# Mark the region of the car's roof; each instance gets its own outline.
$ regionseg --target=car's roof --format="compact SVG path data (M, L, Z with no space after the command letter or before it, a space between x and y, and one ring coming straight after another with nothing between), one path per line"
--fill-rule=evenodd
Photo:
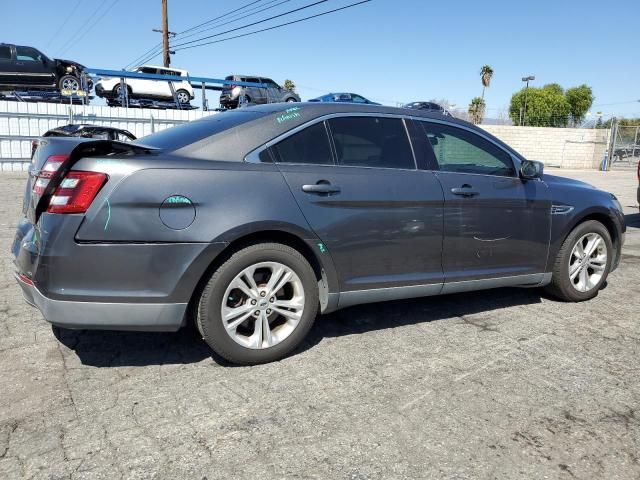
M144 67L160 69L172 71L181 72L187 72L187 70L170 67L159 66L157 65L144 64L136 67L134 68L140 68Z
M227 77L250 77L265 78L269 79L272 78L264 75L252 74L229 74L231 75L227 75Z
M322 117L334 114L356 114L360 113L398 115L409 117L441 120L476 130L502 144L502 142L487 132L463 120L444 115L439 111L410 109L377 105L340 102L301 102L299 103L277 103L245 107L215 114L144 137L138 140L139 145L146 145L184 157L203 159L216 159L234 161L242 161L247 154L277 137L291 130Z
M309 116L316 117L327 115L334 113L375 113L425 117L426 118L442 119L442 114L436 111L427 111L397 107L378 105L338 102L329 102L325 103L317 102L301 102L299 103L277 103L244 107L243 111L254 111L264 113L272 113L285 112L293 108L304 109ZM466 121L450 117L447 117L447 121L468 125L473 125Z

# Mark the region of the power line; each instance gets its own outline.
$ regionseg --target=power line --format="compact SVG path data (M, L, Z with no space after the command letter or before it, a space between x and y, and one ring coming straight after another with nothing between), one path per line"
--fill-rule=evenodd
M239 21L246 18L276 7L277 7L292 0L280 0L279 3L263 8L255 7L234 16L237 17L224 23L219 23L213 26L204 29L197 32L193 32L185 36L184 38L189 38L210 30L214 30L224 25ZM143 64L156 57L161 53L161 45L159 44L148 50L142 55L125 67L127 69L137 64L139 65ZM279 0L271 0L263 5L273 4ZM254 13L248 13L252 11Z
M247 7L260 2L264 0L255 0L243 6L219 16L209 20L190 28L183 31L179 32L179 34L183 34L190 31L194 30L204 25L214 22L214 21L229 15L238 11L242 10Z
M74 7L71 10L69 14L66 18L51 37L48 43L50 45L58 35L63 29L71 18L76 12L78 7L82 1L83 0L78 0Z
M253 26L262 23L294 13L305 9L310 8L322 3L325 3L329 0L319 0L315 2L271 17L248 24L239 27L215 34L207 36L194 40L174 45L174 47L179 47L199 42L203 40L220 36L229 33Z
M115 5L119 0L113 0L107 7L103 12L93 23L89 24L83 33L79 37L75 39L75 42L79 42L83 38L95 27ZM74 42L71 42L65 49L61 50L61 55L72 46Z
M103 2L99 4L97 8L91 13L88 19L83 23L81 25L62 46L59 50L60 52L80 33L86 26L88 21L90 21L106 3L106 1L103 1Z
M127 69L138 64L143 64L147 62L158 55L158 53L151 53L160 48L162 48L162 43L158 43L141 55L131 62L126 65L124 69ZM255 4L260 2L264 0L255 0L243 6L225 13L219 16L209 20L200 24L177 33L176 36L196 29L202 26L213 22L219 19L221 19Z
M372 1L373 0L363 0L358 2L342 7L327 11L307 17L266 28L242 34L218 40L195 45L185 46L176 49L175 51L193 48L218 43L251 35L263 32L298 23L315 18L333 13L353 7Z
M240 15L237 15L234 19L227 21L223 23L218 23L210 27L201 30L196 32L193 32L180 38L186 39L198 35L207 31L213 30L225 25L236 22L242 19L245 19L249 17L289 2L292 0L281 0L280 2L253 12L253 13L244 12ZM275 2L279 0L273 0L264 5ZM246 15L243 13L247 13Z
M141 62L141 59L146 58L148 55L162 47L162 43L159 43L138 57L133 61L126 65L124 68L127 69L133 66L144 63L145 62ZM153 56L157 55L157 53L153 55Z

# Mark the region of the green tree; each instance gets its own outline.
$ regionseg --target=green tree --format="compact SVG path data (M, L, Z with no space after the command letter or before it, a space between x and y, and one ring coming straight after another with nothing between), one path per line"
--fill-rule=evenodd
M593 93L591 88L584 84L577 87L570 88L566 90L565 96L570 106L570 113L574 125L580 124L591 107L594 99Z
M296 88L296 87L295 83L291 80L289 79L287 79L284 81L283 88L288 91L295 92Z
M548 84L541 88L531 87L522 89L514 94L511 99L509 111L509 116L514 124L519 125L522 113L525 126L534 126L566 127L568 123L571 110L570 105L561 86L557 84ZM526 98L526 110L525 107L525 96Z
M483 86L482 94L481 98L484 99L485 88L489 87L492 78L494 73L492 67L488 65L484 65L480 70L481 82Z
M474 97L471 101L468 108L468 112L471 120L474 124L480 124L484 117L486 105L482 97Z

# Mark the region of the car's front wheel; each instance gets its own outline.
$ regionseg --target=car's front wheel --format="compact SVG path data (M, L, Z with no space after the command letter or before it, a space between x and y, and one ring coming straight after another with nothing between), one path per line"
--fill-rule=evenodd
M65 75L60 78L58 85L59 90L68 90L77 91L81 90L81 86L80 82L78 78L72 75Z
M308 261L297 250L285 245L274 243L264 243L247 247L236 252L216 270L207 283L200 298L196 320L198 328L204 339L215 352L231 362L241 364L256 364L277 360L287 355L303 340L315 320L318 306L318 290L316 277Z
M190 101L191 97L189 93L185 90L177 90L176 95L177 99L180 104L188 104Z
M575 302L587 300L595 297L605 282L611 267L613 248L610 234L606 227L600 222L593 220L589 220L578 225L566 238L557 255L553 270L551 283L546 287L548 292L562 300Z
M287 103L296 102L298 101L295 98L291 97L289 97L286 101Z

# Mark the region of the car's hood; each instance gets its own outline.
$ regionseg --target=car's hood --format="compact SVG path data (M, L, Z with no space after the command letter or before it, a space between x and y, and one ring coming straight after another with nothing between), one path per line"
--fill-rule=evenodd
M560 176L552 175L545 173L543 177L544 182L548 184L551 187L558 185L559 186L568 186L588 189L592 190L597 188L585 182L573 179Z
M87 67L77 62L70 60L54 58L53 60L57 62L58 63L65 65L69 65L74 66L82 70L83 70Z

